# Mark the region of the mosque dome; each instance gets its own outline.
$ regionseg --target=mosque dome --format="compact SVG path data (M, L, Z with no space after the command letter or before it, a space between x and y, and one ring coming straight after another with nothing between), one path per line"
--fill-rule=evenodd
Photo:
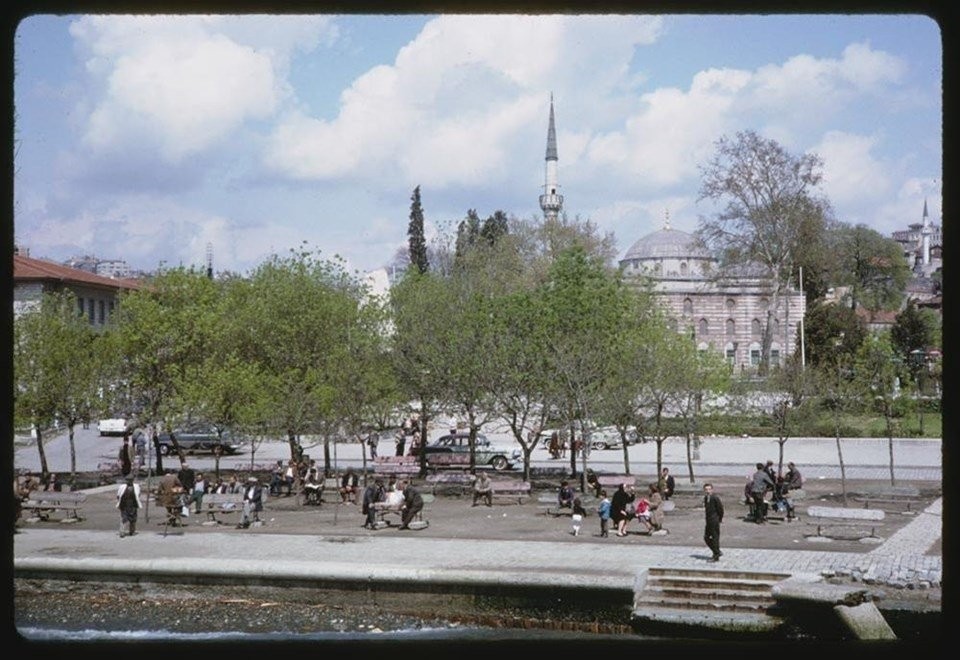
M692 234L668 227L648 234L636 241L628 250L621 261L626 262L633 262L651 259L701 259L712 260L712 256L706 248L700 245Z

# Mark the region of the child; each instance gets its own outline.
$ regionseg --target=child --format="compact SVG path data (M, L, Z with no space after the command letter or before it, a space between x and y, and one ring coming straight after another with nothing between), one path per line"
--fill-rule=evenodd
M573 500L572 511L572 527L573 525L572 534L575 536L579 536L581 525L583 518L586 514L586 512L582 505L580 498L576 498Z
M608 497L606 490L601 490L600 493L601 501L598 508L598 512L601 522L601 537L607 537L608 535L610 521L611 501Z

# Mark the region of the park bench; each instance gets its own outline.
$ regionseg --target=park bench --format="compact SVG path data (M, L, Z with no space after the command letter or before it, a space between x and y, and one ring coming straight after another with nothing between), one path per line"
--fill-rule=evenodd
M501 499L507 499L511 500L516 499L518 504L522 504L524 497L529 497L531 490L531 483L522 481L509 479L491 480L492 492L492 497L494 500Z
M474 475L464 472L444 472L440 473L427 474L426 483L432 486L432 494L436 495L438 487L447 486L457 486L466 488L472 486L474 481Z
M201 500L201 511L207 513L208 519L203 525L214 524L222 524L222 521L217 518L217 514L228 514L235 513L242 510L243 502L243 493L206 493Z
M61 522L75 522L83 519L80 514L82 506L86 499L86 492L31 491L26 501L21 503L21 509L31 511L41 520L49 520L50 514L56 511L68 512Z
M886 511L897 511L906 515L913 515L924 505L920 497L919 489L913 486L890 486L876 490L855 494L853 499L864 504L864 509L882 509Z
M470 458L469 453L454 453L435 453L427 455L428 466L433 469L459 469L464 470L469 468L470 462ZM487 466L480 465L476 465L477 468L482 468Z
M608 495L612 495L618 488L623 483L631 484L635 486L637 478L633 475L619 474L597 474L597 481L602 489L606 490Z
M418 475L420 470L419 456L378 456L373 462L374 477L385 477L394 476L400 478L410 477Z
M867 528L871 529L869 537L876 538L875 528L884 524L885 512L877 509L856 509L836 507L814 506L808 506L806 515L813 520L806 520L807 525L816 525L816 537L829 536L823 532L825 527L841 526Z
M394 517L398 523L402 520L402 500L397 505L391 505L386 502L377 502L373 504L375 512L376 520L374 524L374 529L380 529L391 526L391 521ZM435 499L433 495L428 493L421 493L424 505L422 509L415 515L413 520L409 523L409 528L415 530L425 529L429 524L429 521L425 520L423 515L427 508L428 504L432 503Z

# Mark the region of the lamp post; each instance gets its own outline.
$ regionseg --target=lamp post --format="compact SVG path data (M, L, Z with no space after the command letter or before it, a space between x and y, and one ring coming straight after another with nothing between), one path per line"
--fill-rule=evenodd
M914 375L916 390L916 401L919 425L919 431L921 438L924 434L923 401L923 375L926 368L926 352L921 349L915 349L909 352L910 358L911 370Z

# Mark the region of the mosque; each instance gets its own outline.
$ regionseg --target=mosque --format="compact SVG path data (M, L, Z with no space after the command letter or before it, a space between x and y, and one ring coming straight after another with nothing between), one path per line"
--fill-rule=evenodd
M718 259L697 242L692 234L672 228L667 215L664 227L636 240L618 263L627 278L649 277L671 317L671 324L680 332L691 333L699 350L719 351L733 367L743 373L754 372L760 363L763 331L770 302L770 281L755 269L745 267L721 280L715 276ZM773 325L770 366L780 365L798 349L806 306L802 292L795 286L782 294L772 317ZM558 158L553 101L551 97L547 142L544 193L540 197L540 205L545 218L556 218L562 212L563 196L558 193Z

